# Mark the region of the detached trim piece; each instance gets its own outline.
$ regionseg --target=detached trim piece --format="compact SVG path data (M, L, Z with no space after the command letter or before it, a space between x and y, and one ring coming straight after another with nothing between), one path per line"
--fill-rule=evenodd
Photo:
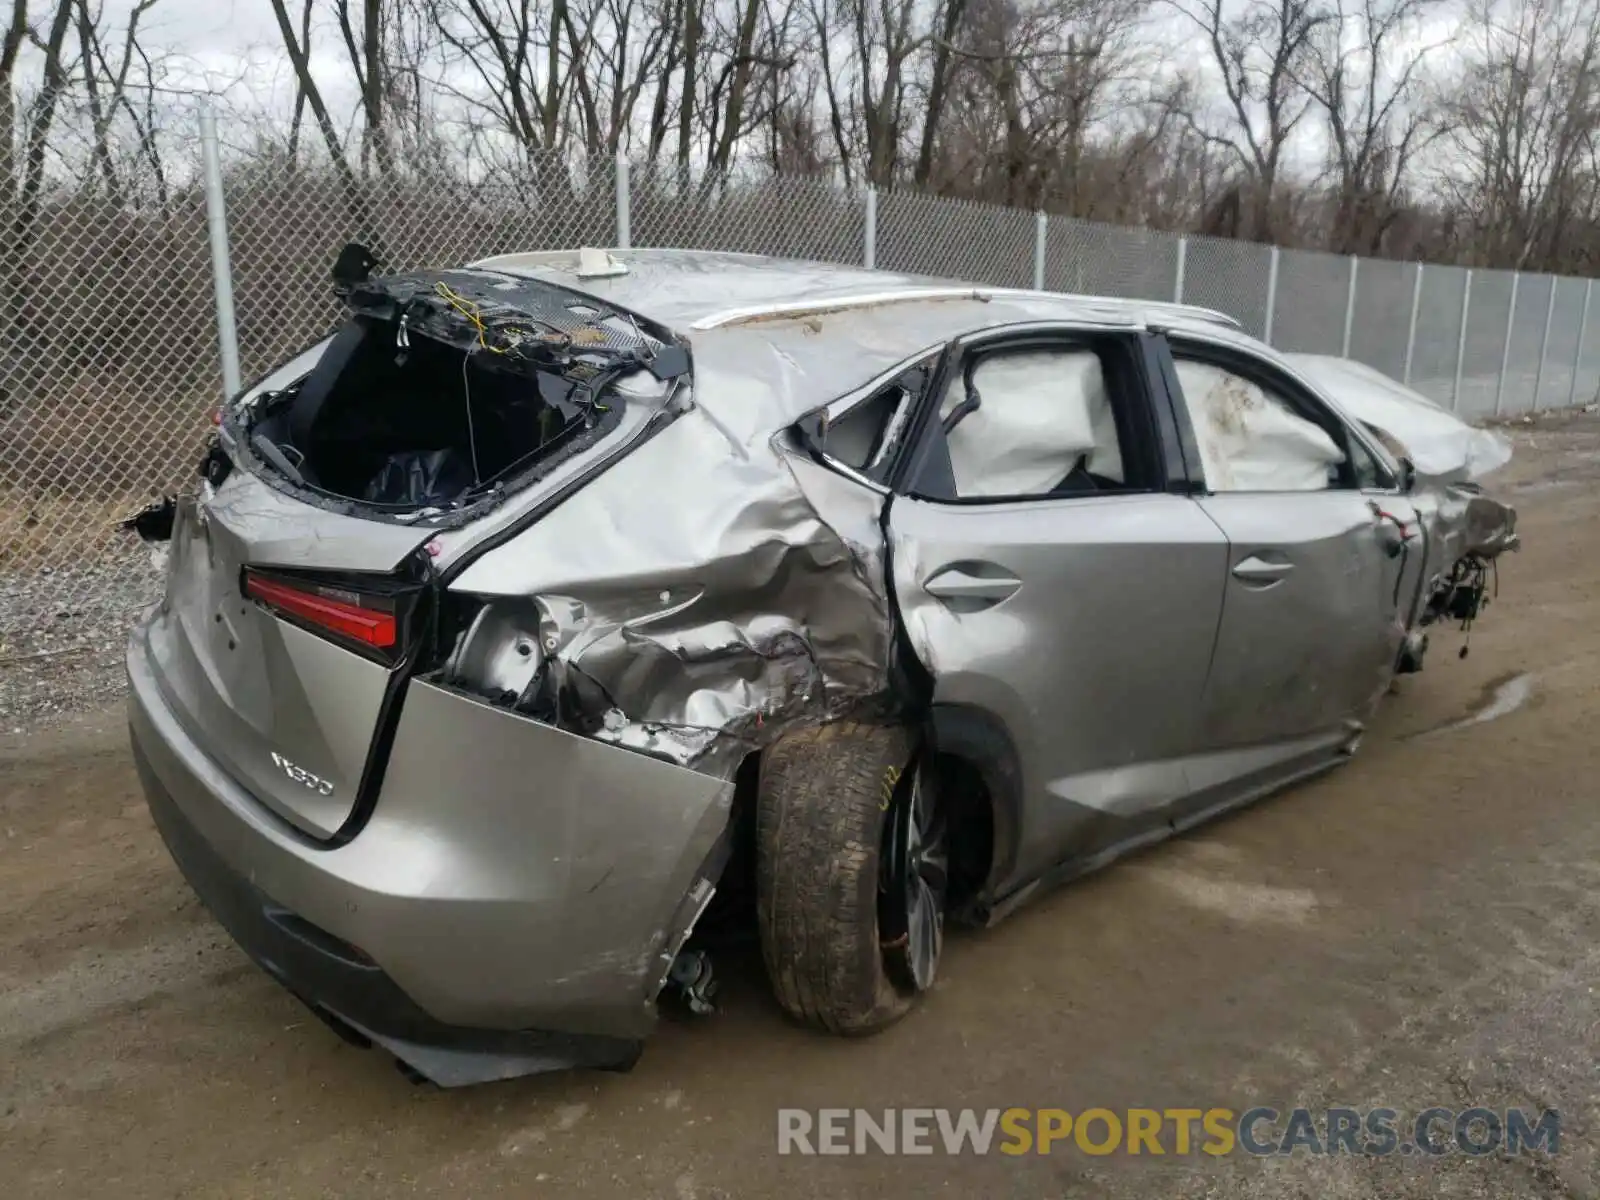
M1112 326L1137 327L1151 316L1174 313L1235 329L1242 328L1237 320L1217 311L1155 302L1108 302L1099 298L1024 289L964 286L903 289L727 309L693 321L690 330L705 331L763 320L777 320L894 304L964 300L978 301L1005 300L1081 301L1083 312L1049 318L1056 321L1081 321Z

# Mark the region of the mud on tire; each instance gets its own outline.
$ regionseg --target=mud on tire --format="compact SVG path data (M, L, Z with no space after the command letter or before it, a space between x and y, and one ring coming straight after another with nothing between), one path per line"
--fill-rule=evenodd
M782 1007L796 1020L838 1034L867 1034L888 1026L909 1011L916 997L886 973L879 932L878 905L881 848L885 817L914 747L911 732L898 727L842 722L790 734L768 749L762 761L756 817L757 909L763 956L772 987Z

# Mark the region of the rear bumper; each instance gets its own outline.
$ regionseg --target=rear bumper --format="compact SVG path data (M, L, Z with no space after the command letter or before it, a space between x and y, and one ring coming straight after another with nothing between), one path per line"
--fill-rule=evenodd
M424 684L411 684L382 791L362 833L337 849L312 842L246 793L195 744L165 701L139 628L128 652L130 731L153 818L181 870L210 910L251 957L343 1032L381 1044L431 1080L454 1085L572 1066L626 1067L655 1021L654 999L671 959L708 897L725 838L732 784L557 731Z

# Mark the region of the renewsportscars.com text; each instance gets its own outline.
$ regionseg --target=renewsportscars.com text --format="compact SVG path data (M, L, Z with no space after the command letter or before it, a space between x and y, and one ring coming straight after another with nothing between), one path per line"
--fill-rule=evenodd
M1090 1108L1075 1112L1057 1108L778 1109L776 1146L780 1154L821 1155L1019 1155L1065 1153L1105 1155L1313 1155L1426 1155L1559 1154L1561 1118L1557 1110L1430 1107L1409 1115L1390 1108L1252 1108Z

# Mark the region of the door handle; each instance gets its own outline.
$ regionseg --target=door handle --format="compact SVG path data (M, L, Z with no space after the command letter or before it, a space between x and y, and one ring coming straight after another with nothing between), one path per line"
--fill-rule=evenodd
M1004 573L980 576L955 566L941 570L924 582L923 588L931 595L947 602L955 602L970 610L991 606L1004 600L1021 588L1021 581Z
M1232 568L1232 574L1244 583L1261 587L1270 587L1282 581L1294 568L1294 564L1286 561L1271 562L1255 556L1251 556L1242 560Z

